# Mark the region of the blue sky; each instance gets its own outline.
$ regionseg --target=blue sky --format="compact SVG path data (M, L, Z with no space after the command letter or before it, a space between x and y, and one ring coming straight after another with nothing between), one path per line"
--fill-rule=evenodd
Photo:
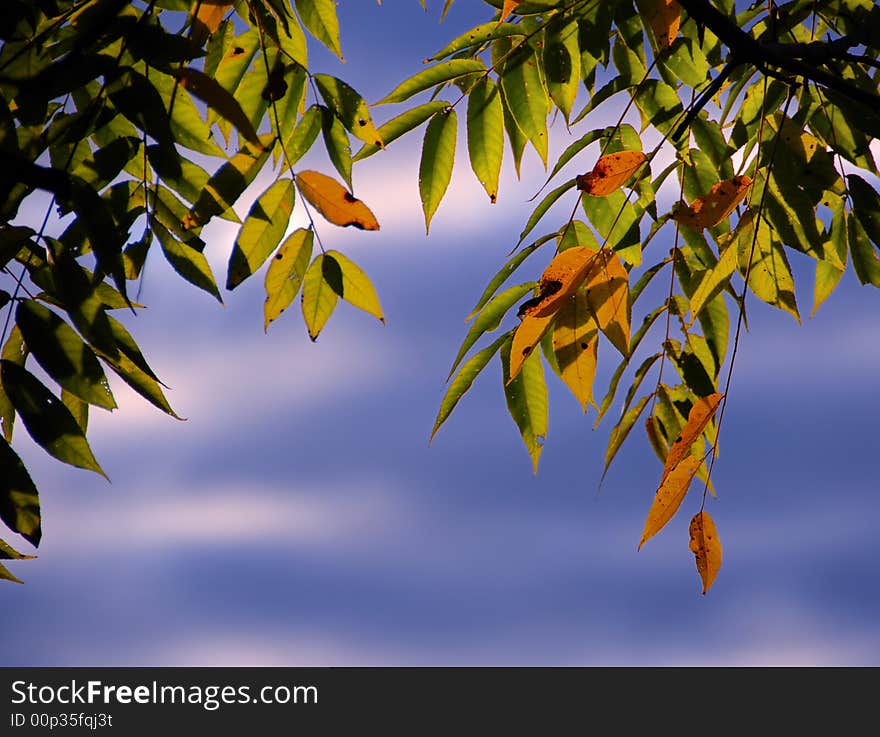
M531 152L518 185L507 160L499 204L491 206L470 173L462 135L453 185L426 239L417 193L419 132L355 168L355 188L383 224L378 235L320 227L326 246L342 250L365 269L379 289L388 325L342 305L314 346L294 309L263 335L261 275L227 296L225 309L172 274L157 252L151 255L141 296L150 308L128 323L186 423L168 419L116 383L117 413L92 412L90 443L113 482L56 464L20 437L17 444L42 492L45 535L38 560L13 566L28 583L1 589L7 624L0 635L2 663L14 665L880 665L880 543L875 531L880 512L875 471L880 357L879 294L847 274L837 292L811 320L811 264L792 255L804 323L752 301L751 332L743 336L714 476L718 497L710 507L724 545L724 563L711 595L702 598L686 529L698 498L688 499L670 526L636 554L636 546L661 469L641 433L634 433L597 494L608 424L595 431L561 383L551 379L550 433L537 478L505 407L497 363L492 363L429 448L427 441L449 365L465 332L464 317L516 239L544 170ZM437 25L438 2L427 17L413 0L385 0L381 9L369 2L341 3L345 67L317 52L315 71L337 72L373 101L418 67L427 52L484 17L481 3L458 0L443 27ZM204 232L215 272L223 275L234 232L222 224ZM561 151L569 134L556 127L552 147ZM600 388L614 366L600 357ZM330 171L317 155L306 165Z

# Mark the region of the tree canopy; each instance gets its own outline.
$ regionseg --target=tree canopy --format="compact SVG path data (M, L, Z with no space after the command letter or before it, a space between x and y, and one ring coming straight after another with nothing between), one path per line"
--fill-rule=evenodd
M702 488L699 509L690 522L690 544L705 594L721 566L721 544L709 511L712 473L741 331L755 298L801 321L788 254L796 251L816 261L812 313L831 295L848 267L864 285L880 286L880 203L874 142L880 132L880 8L869 0L799 0L738 5L731 0L486 0L486 21L426 54L425 67L387 85L389 92L372 106L348 82L314 68L308 50L318 43L342 58L342 38L334 0L5 0L0 23L0 246L2 327L0 376L0 519L35 547L41 539L39 492L12 444L25 433L54 459L104 475L86 437L90 407L115 409L107 368L155 407L176 418L160 381L123 322L139 305L131 295L150 251L158 250L183 279L222 302L224 296L206 258L202 230L213 218L228 220L238 228L224 284L232 292L262 269L266 331L299 296L302 318L312 341L324 330L341 300L385 322L379 296L364 271L341 251L325 249L320 235L331 227L379 231L377 217L354 193L354 165L424 128L418 182L427 231L450 184L460 127L466 132L467 159L490 204L496 202L505 155L518 172L528 149L539 156L549 175L507 259L476 301L431 433L436 434L484 368L499 357L506 403L536 470L548 426L547 376L556 374L596 425L613 411L604 472L638 424L663 465L639 544L640 548L676 514L695 479ZM273 176L243 218L234 206L262 172ZM563 125L575 138L554 161L548 138ZM299 169L301 158L316 146L327 154L322 171ZM616 366L608 387L594 387L599 354ZM598 109L620 111L616 125L593 127ZM0 559L30 558L0 540ZM309 228L290 227L294 207L307 213ZM571 214L558 222L547 216L558 202ZM19 580L0 563L0 578Z

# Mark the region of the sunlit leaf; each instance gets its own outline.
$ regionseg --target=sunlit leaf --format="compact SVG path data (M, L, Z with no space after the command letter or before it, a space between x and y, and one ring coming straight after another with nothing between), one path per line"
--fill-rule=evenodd
M454 59L431 66L419 72L398 85L393 91L380 100L377 104L384 104L402 102L419 93L462 76L485 70L485 66L481 60L461 59Z
M354 136L367 144L384 147L383 141L372 120L369 108L364 100L352 87L335 77L324 74L316 74L313 78L324 100L344 125Z
M10 361L24 368L29 351L23 340L21 332L17 325L13 325L2 349L2 359ZM15 409L0 381L0 429L7 443L12 441L15 416Z
M671 446L664 465L664 477L672 473L684 460L690 453L693 445L704 431L707 425L714 415L723 397L721 393L714 393L695 402L691 408L686 422L679 435Z
M578 189L594 196L607 196L621 187L636 174L642 171L646 160L645 155L640 151L621 151L616 153L606 154L599 159L591 172L577 177L577 183Z
M814 303L812 314L816 312L819 307L834 290L842 278L847 260L848 248L848 232L847 217L843 201L841 201L839 207L834 210L831 223L826 251L833 251L837 259L844 267L840 268L829 260L817 261L814 288Z
M222 304L222 298L207 260L203 253L193 248L184 242L179 241L160 224L156 219L152 218L150 222L151 228L159 241L164 255L174 270L185 280L210 294Z
M625 441L635 423L639 418L651 397L647 395L638 400L621 418L615 426L611 430L605 456L605 465L603 473L603 478L607 473L611 464Z
M322 116L322 135L328 155L334 167L351 190L352 188L352 160L350 142L348 135L341 121L329 108L321 106Z
M517 7L521 4L522 0L504 0L500 18L501 22L507 20Z
M515 330L510 350L508 381L514 380L530 356L534 353L534 349L541 341L545 334L549 331L556 316L556 312L542 317L525 316Z
M377 293L370 280L360 267L340 252L333 250L328 250L324 256L336 262L341 274L341 290L339 294L345 301L377 318L384 324L384 317ZM335 283L330 281L332 287Z
M194 4L194 10L192 24L193 28L191 39L200 47L208 36L215 33L227 12L231 9L234 3L202 1L197 0Z
M498 182L503 156L504 117L500 93L494 82L487 76L472 88L468 98L467 119L467 135L468 149L472 170L486 191L492 203L496 202L498 191Z
M60 461L81 468L94 471L106 478L105 474L95 459L87 441L76 420L62 402L49 391L38 379L25 369L10 361L0 359L0 376L5 390L28 432L37 444Z
M299 17L310 33L341 59L342 55L339 34L339 24L336 11L336 3L332 0L295 0L295 5Z
M705 595L711 587L722 564L722 548L714 522L707 512L701 511L692 518L689 527L690 538L689 547L694 554L697 569L703 585L702 593Z
M256 271L276 248L284 235L294 207L294 182L290 179L284 178L276 181L255 201L237 237L230 256L226 288L232 290Z
M284 151L286 155L288 166L292 167L311 148L322 128L322 114L320 106L311 106L300 119L296 126L292 130L290 135L284 143Z
M298 292L311 259L314 239L313 231L300 228L295 231L284 241L271 261L265 275L264 329L268 330L269 325L290 305Z
M319 254L312 262L304 275L302 287L302 310L305 323L311 340L315 341L335 309L339 298L339 294L343 291L341 270L337 262L331 258L326 258L323 254Z
M729 216L746 195L752 182L751 178L746 175L740 175L713 185L709 192L695 199L690 206L683 206L673 211L673 219L694 230L700 230L713 227Z
M379 137L386 145L421 125L436 113L449 108L449 103L442 100L433 100L402 113L383 124L378 129ZM380 146L369 144L364 144L351 161L359 161L372 155L381 150Z
M548 95L539 67L539 59L534 49L528 44L523 43L515 44L508 38L502 38L495 42L498 46L498 54L505 56L500 71L500 86L509 111L519 130L533 145L546 167L548 152L547 116L549 111Z
M554 314L570 296L574 293L597 266L597 252L585 247L574 247L558 253L544 271L540 279L538 295L520 306L519 315L524 316L542 317Z
M680 7L677 0L637 0L637 5L639 12L646 21L650 28L658 50L663 51L668 49L677 36L680 23Z
M699 457L689 455L670 473L665 475L656 493L647 517L638 549L642 547L648 540L659 532L672 518L679 508L702 461Z
M448 187L453 169L457 137L457 116L454 110L450 109L434 115L428 125L423 143L419 172L419 190L425 218L426 232L428 232L431 220Z
M594 263L585 284L585 292L587 301L599 328L609 340L623 355L628 355L630 335L630 312L628 283L629 275L618 256L604 247L596 254Z
M331 177L315 171L303 171L296 176L296 184L301 194L328 222L341 227L351 226L363 230L379 230L379 224L372 212L362 201L356 198L342 185Z
M548 428L548 399L543 367L539 352L532 353L523 365L522 369L516 377L511 379L508 373L510 358L510 346L505 343L501 348L504 388L508 409L518 428L531 458L534 472L537 473L538 463Z
M553 332L552 343L562 379L575 396L585 413L589 404L595 405L592 394L597 362L598 329L592 314L585 294L579 290L558 312Z
M548 32L544 42L544 66L546 74L548 91L551 98L568 121L581 83L580 52L578 40L578 24L573 21L560 27L553 32Z
M691 325L697 319L706 304L723 290L737 266L738 260L738 255L736 247L730 247L728 238L727 246L722 248L721 254L715 266L705 271L699 284L690 299L690 308L692 315Z

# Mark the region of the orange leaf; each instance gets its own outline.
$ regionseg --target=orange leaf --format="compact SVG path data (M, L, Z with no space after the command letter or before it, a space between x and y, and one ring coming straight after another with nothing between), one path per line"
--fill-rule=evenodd
M596 370L597 361L598 329L584 292L578 291L558 312L553 334L552 343L562 379L578 400L585 413L589 404L594 404L592 391Z
M718 393L714 393L699 400L691 407L686 424L670 449L665 462L663 478L672 473L685 457L689 457L690 450L693 444L701 434L711 418L715 413L724 395Z
M691 481L702 463L702 459L693 455L689 455L680 462L671 473L665 475L663 480L655 495L654 500L648 514L638 549L641 549L645 542L656 534L665 526L678 510L689 488Z
M748 175L740 175L713 185L709 192L699 197L689 206L682 207L674 212L672 216L676 221L694 230L698 231L708 227L713 227L729 216L734 209L744 198L752 181Z
M586 296L599 328L616 348L625 356L629 354L630 317L628 281L629 275L618 256L607 248L602 248L598 253L595 265L586 284Z
M571 247L557 254L546 268L540 279L538 296L520 305L519 316L543 317L555 314L572 294L577 290L596 263L597 251L584 247Z
M297 175L296 182L302 196L310 203L331 223L342 227L351 226L364 230L379 230L379 224L372 212L363 202L356 198L342 185L333 178L315 171L304 171Z
M206 38L217 30L225 14L235 4L214 0L203 0L195 4L198 9L193 17L191 39L199 46L203 45Z
M667 49L677 37L680 23L680 7L677 0L642 0L637 3L640 12L646 19L660 51Z
M689 530L690 536L689 548L695 555L697 569L703 584L703 595L705 595L713 583L722 564L722 548L714 522L707 512L701 511L691 519Z
M500 16L499 22L505 21L512 13L514 9L520 5L521 0L504 0L503 8Z
M546 316L539 317L529 316L524 317L514 334L511 347L508 384L516 378L526 360L549 328L556 315L554 312Z
M646 160L645 154L638 151L623 151L602 156L597 162L591 172L577 177L577 188L594 196L606 196L612 193L627 182L640 168Z

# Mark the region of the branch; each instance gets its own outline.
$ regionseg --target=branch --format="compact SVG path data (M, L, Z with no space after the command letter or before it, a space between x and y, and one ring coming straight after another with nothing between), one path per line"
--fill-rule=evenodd
M853 37L845 36L834 41L790 44L773 42L761 43L739 27L732 19L722 13L707 0L678 0L680 4L696 22L705 25L729 48L733 63L749 63L766 73L768 66L773 66L798 77L815 82L825 87L836 91L852 100L873 108L880 106L880 95L862 89L842 78L817 67L815 61L841 57L851 46L859 44Z

